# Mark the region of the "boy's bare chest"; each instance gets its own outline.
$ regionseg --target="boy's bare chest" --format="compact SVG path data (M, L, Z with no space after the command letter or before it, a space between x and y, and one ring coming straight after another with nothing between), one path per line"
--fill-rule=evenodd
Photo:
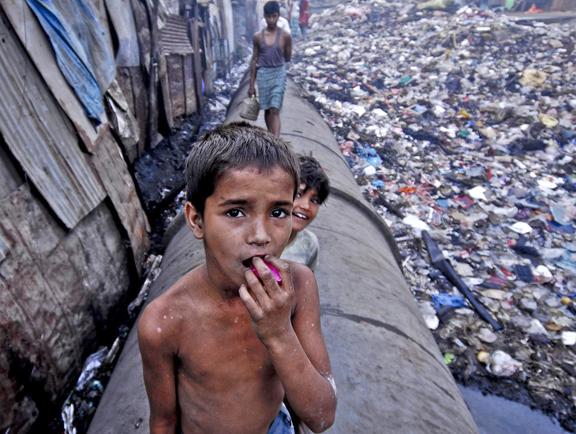
M274 370L268 352L255 333L248 316L243 313L228 317L223 320L216 315L212 317L204 317L195 323L191 321L181 343L179 356L181 372L195 382L216 381L236 379L242 381L257 377L274 375Z
M271 47L275 46L277 38L278 38L278 44L281 49L285 48L284 47L284 38L282 38L282 35L278 35L278 37L276 33L264 33L263 38L263 42L267 47Z

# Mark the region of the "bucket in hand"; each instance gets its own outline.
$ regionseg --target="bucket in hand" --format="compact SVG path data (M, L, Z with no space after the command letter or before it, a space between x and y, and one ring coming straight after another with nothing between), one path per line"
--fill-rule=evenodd
M260 106L256 95L246 98L243 102L243 108L240 114L241 118L252 121L256 121L260 110Z

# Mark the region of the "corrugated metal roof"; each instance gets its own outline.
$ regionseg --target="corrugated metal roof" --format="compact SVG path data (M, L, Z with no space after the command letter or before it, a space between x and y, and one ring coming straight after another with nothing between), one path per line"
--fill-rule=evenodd
M7 145L14 156L55 213L68 228L72 228L104 199L106 195L90 166L85 155L80 151L78 138L74 129L63 113L21 45L16 35L3 19L0 19L0 32L3 36L0 60L0 99L4 105L0 113L0 130Z
M167 15L165 25L160 32L160 45L162 53L181 54L190 54L194 52L188 33L188 23L187 18L176 15Z
M23 45L22 49L26 51L53 94L58 95L58 103L72 122L86 147L89 151L93 151L94 142L97 138L97 131L86 116L78 99L64 78L57 64L53 51L43 30L27 5L23 2L11 0L12 1L1 1L1 7ZM106 123L106 117L104 113L101 120Z

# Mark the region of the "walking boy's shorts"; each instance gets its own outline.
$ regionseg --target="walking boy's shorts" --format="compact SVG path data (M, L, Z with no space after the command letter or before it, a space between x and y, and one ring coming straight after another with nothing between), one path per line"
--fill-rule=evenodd
M260 108L262 110L266 110L272 108L281 109L283 102L284 95L286 87L287 74L285 64L277 67L259 67L257 70L257 75L256 80L258 88Z

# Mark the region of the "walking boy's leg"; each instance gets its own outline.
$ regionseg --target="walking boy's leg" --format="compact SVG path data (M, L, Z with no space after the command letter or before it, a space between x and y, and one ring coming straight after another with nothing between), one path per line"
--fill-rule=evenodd
M281 126L280 117L280 113L279 109L275 108L271 108L266 110L265 111L265 122L268 130L277 137L281 136L280 135Z

